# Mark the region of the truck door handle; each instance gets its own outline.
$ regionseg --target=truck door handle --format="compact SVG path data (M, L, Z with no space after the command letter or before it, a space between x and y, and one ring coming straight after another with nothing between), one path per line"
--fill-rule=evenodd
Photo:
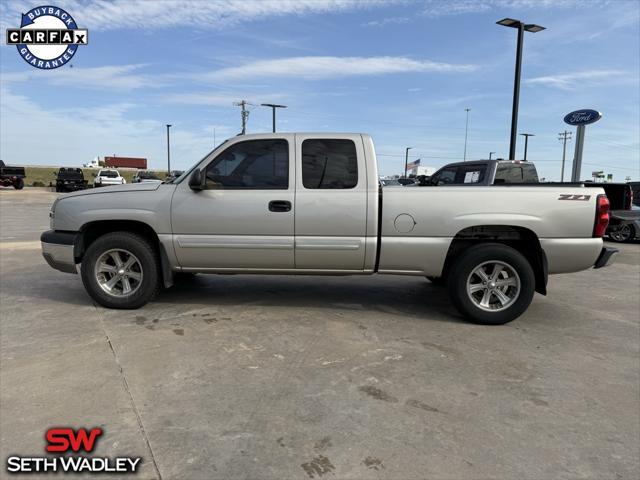
M290 211L292 206L290 201L280 200L273 200L275 201L270 201L268 205L269 211L276 212L288 212Z

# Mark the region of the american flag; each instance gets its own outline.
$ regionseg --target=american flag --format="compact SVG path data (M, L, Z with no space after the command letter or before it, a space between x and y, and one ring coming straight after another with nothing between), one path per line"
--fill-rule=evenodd
M407 164L407 170L413 169L414 168L420 165L420 159L418 159L413 162Z

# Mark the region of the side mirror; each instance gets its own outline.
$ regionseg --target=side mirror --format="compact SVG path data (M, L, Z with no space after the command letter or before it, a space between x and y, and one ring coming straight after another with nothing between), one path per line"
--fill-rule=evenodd
M189 179L189 186L193 191L199 191L204 189L204 178L200 169L194 170Z

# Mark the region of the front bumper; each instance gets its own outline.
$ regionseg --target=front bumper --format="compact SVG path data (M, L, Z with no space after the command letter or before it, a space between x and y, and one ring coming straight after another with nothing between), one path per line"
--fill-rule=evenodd
M612 261L615 256L619 251L618 249L609 247L603 247L601 252L599 256L594 265L594 269L601 268L610 265Z
M42 253L44 258L51 267L57 270L67 273L77 273L74 251L75 247L76 232L65 232L50 230L45 232L41 236Z

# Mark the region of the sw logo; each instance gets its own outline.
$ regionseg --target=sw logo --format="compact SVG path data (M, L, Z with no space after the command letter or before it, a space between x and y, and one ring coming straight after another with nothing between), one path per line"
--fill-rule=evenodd
M88 30L79 28L71 15L63 9L53 6L40 6L32 9L22 15L20 28L6 29L6 45L16 45L19 53L24 60L34 67L47 70L60 67L68 63L78 50L79 46L88 44Z
M45 447L47 452L66 452L71 449L74 453L80 451L81 449L87 452L92 452L97 439L103 432L101 428L92 428L88 434L87 429L81 428L76 432L70 428L52 428L47 431L46 439L49 444Z
M566 194L560 194L558 200L563 200L584 201L589 201L591 197L591 195L586 195Z
M118 457L114 458L65 455L61 456L33 457L23 457L15 455L8 457L6 469L8 473L55 473L59 472L70 473L135 473L142 457ZM90 429L80 428L76 430L69 427L50 428L45 435L47 443L45 450L49 453L68 454L82 451L91 453L97 445L98 438L102 436L104 431L98 427Z

